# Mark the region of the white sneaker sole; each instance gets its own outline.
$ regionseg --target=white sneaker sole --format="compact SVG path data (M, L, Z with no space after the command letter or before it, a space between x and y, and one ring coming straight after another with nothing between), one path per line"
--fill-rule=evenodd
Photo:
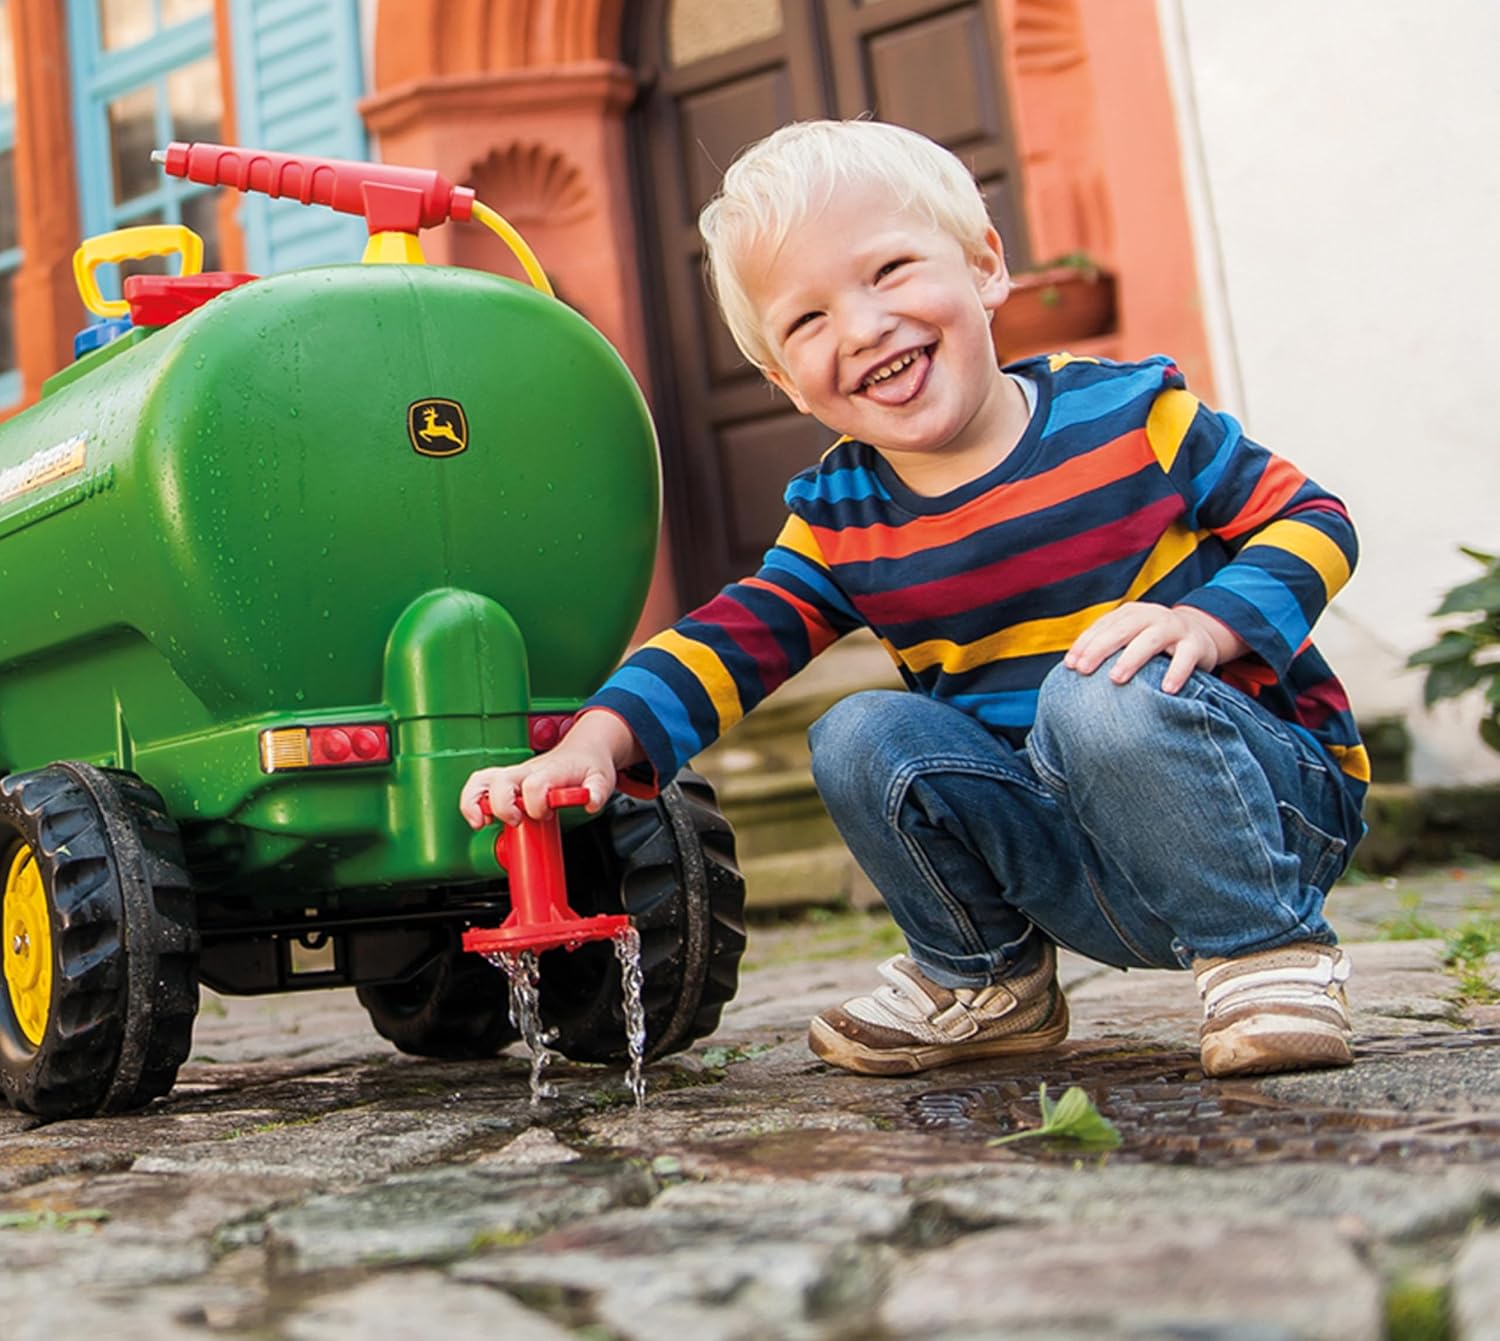
M1206 1075L1215 1077L1349 1066L1354 1060L1348 1031L1335 1025L1300 1019L1293 1023L1280 1022L1271 1017L1245 1020L1205 1036L1201 1042L1201 1062Z
M1069 1016L1065 998L1059 997L1059 1008L1041 1028L1025 1033L980 1041L908 1045L892 1048L874 1048L850 1039L816 1016L809 1026L809 1047L821 1059L848 1071L870 1075L896 1075L911 1074L988 1057L1021 1055L1043 1051L1056 1046L1066 1039L1069 1028Z

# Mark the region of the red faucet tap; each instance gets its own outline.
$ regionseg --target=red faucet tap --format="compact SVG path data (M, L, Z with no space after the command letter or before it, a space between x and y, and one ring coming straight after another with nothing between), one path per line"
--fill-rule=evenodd
M581 917L568 905L559 826L555 810L572 806L586 806L590 798L586 787L551 788L546 799L553 812L543 821L526 817L515 827L504 827L495 842L496 859L509 875L512 910L499 928L473 928L463 932L463 949L484 954L515 954L563 947L571 949L587 941L612 939L631 925L629 917L620 913ZM487 796L480 799L480 808L487 817L491 817Z
M395 165L333 159L214 144L174 142L152 155L168 175L206 184L326 205L335 210L364 217L370 233L393 232L415 233L451 219L461 221L471 218L476 195L472 188L454 185L435 171Z

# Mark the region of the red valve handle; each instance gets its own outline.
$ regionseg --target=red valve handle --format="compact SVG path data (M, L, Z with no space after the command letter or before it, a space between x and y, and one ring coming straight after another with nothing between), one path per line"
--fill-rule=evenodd
M556 814L542 821L525 820L516 826L503 828L495 843L496 862L508 872L512 908L500 929L471 928L462 934L463 949L486 954L517 954L525 950L539 951L560 947L571 948L588 941L615 938L631 925L625 914L603 914L582 918L568 905L565 868ZM587 804L590 798L586 787L560 787L549 789L546 800L552 809ZM493 818L486 794L480 798L479 808L488 820Z
M169 175L204 184L257 192L276 198L291 197L303 204L316 203L365 218L371 235L386 231L412 233L452 220L464 221L472 216L475 194L472 188L456 186L433 170L281 153L209 143L174 142L156 155Z
M589 791L586 787L554 787L547 792L547 804L554 811L562 808L578 806L587 806L591 798ZM479 797L478 807L486 823L493 822L494 818L487 791Z

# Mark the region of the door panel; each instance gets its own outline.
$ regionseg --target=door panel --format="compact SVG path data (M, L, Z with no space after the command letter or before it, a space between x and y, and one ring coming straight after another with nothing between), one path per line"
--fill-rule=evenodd
M769 546L786 515L782 499L787 481L828 449L835 436L809 416L777 410L755 419L720 427L715 434L721 474L726 486L728 546L731 553L758 556Z
M685 202L692 219L718 188L723 169L747 142L746 127L765 128L757 133L768 133L795 114L788 73L784 66L749 74L730 83L684 96L679 103L680 143L684 148Z

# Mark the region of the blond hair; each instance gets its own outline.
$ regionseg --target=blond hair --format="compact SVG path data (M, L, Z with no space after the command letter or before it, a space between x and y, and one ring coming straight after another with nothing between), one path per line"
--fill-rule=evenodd
M840 188L871 184L889 189L899 209L915 211L974 255L981 247L991 223L981 193L971 173L950 151L910 129L870 120L821 120L789 124L744 150L727 169L720 189L699 214L699 228L705 244L708 276L725 321L739 349L762 370L779 366L763 333L759 313L745 289L741 268L752 248L762 245L780 246L792 229L827 203Z

